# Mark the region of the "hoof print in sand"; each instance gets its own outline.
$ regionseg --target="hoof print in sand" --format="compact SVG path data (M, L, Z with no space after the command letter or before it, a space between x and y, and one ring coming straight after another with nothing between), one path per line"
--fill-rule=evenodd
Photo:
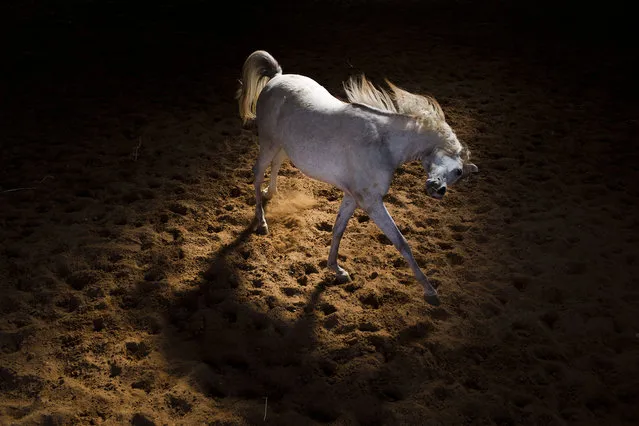
M147 344L143 342L136 342L130 341L125 344L126 351L128 355L133 357L139 359L146 357L151 352L151 348Z

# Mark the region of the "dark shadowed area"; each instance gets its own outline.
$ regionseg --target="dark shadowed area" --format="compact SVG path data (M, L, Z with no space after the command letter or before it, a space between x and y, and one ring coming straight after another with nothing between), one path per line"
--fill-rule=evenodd
M231 3L223 9L205 1L124 2L79 0L66 2L36 0L0 8L3 24L3 74L0 85L0 425L168 424L387 425L631 425L639 416L639 249L639 164L637 88L629 13L611 4L604 10L558 2L452 1L413 2L357 1ZM363 72L378 85L386 78L408 91L433 94L459 138L469 146L480 173L452 188L442 202L429 198L424 191L425 174L419 162L399 168L385 202L425 272L438 287L443 305L429 307L403 258L362 211L357 210L343 238L339 260L355 279L337 285L325 264L341 193L306 177L287 161L280 172L280 193L266 207L271 234L259 237L250 231L254 207L252 168L258 149L255 131L242 128L234 96L244 59L257 48L271 52L286 72L308 75L343 99L342 80Z

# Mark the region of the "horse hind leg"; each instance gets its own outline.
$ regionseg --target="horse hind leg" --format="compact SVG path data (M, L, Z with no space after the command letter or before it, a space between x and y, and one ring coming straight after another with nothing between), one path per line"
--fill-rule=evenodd
M264 196L261 189L261 186L264 181L264 174L269 163L271 163L280 150L279 147L270 146L262 140L260 142L260 149L257 161L253 169L254 175L254 184L256 201L255 210L255 220L254 229L257 234L264 235L268 234L268 226L265 217L263 207L263 200Z
M286 157L286 152L282 149L280 149L271 162L270 179L268 188L263 192L263 197L268 200L273 198L277 193L277 178L279 170L282 164Z

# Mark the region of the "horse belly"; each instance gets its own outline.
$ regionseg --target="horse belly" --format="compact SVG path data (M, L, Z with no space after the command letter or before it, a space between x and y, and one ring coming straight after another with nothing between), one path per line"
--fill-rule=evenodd
M293 145L287 145L284 149L292 164L308 177L327 183L334 185L342 189L345 178L344 173L346 168L344 164L345 158L340 156L327 147L320 147Z

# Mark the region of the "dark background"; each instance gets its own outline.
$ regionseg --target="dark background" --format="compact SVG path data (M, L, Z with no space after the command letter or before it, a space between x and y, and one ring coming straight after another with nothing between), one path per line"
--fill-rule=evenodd
M337 2L333 1L289 2L284 1L223 3L198 1L171 2L77 1L32 1L1 5L3 64L2 94L5 119L9 113L20 115L20 105L35 87L41 87L37 96L55 96L53 87L63 82L83 80L82 85L100 91L95 74L130 81L151 77L167 79L163 90L170 90L172 77L189 73L218 73L241 62L247 50L254 50L256 37L266 48L315 46L326 44L349 46L357 41L357 33L343 35L336 40L331 32L331 22L365 22L382 28L403 23L420 25L431 34L442 33L458 43L480 45L534 58L550 67L572 73L584 84L605 84L619 100L636 97L636 84L625 85L635 71L633 58L636 52L631 35L634 22L628 9L620 3L584 4L576 2L450 1L373 1ZM582 64L588 64L588 73L579 73Z

